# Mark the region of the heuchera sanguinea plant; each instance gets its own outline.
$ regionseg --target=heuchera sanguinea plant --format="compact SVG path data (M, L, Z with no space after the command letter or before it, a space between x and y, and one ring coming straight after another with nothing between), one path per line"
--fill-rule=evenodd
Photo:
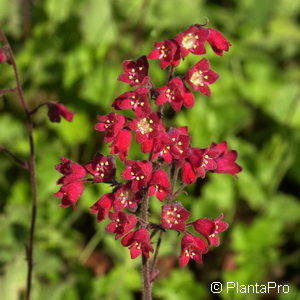
M98 223L109 218L106 230L120 240L121 246L128 247L132 259L143 256L144 299L151 299L151 285L157 274L155 266L162 235L167 231L172 231L181 239L180 266L185 267L191 259L201 264L203 254L208 253L210 246L219 246L218 234L226 230L229 225L223 220L223 213L215 219L209 219L202 216L195 220L190 220L191 213L181 204L180 200L189 196L181 195L186 186L195 182L198 178L203 179L208 172L230 174L234 176L242 170L236 162L237 152L229 149L226 141L210 144L205 149L192 145L188 127L167 127L164 122L164 108L167 104L177 113L184 107L191 110L195 101L192 90L208 97L211 93L210 87L220 76L213 70L207 58L202 58L187 71L186 75L175 75L176 68L188 54L201 55L206 54L206 46L210 45L215 54L221 56L230 49L230 42L217 30L200 25L193 25L172 39L154 43L154 48L147 57L142 56L136 60L127 60L123 62L123 72L117 79L135 88L118 96L111 105L119 113L113 112L99 117L94 129L105 133L104 142L110 146L110 154L106 155L97 153L91 161L83 165L63 157L56 168L63 176L56 183L62 186L55 195L61 199L61 207L75 207L84 190L84 185L91 183L102 183L111 185L111 192L100 196L99 200L91 206L91 213L97 214ZM168 79L164 86L155 87L150 75L148 59L158 59L162 69L169 68ZM134 140L140 145L141 152L150 154L148 160L132 160L128 155L130 147ZM161 201L161 220L159 224L152 222L149 207L149 196L152 201ZM57 121L61 115L68 120L72 117L62 107L57 105L49 109L49 116L52 121ZM116 178L116 158L124 162L120 178ZM151 265L149 262L150 255L154 251L153 238L158 231L159 238ZM121 113L126 110L132 110L132 117L127 117Z

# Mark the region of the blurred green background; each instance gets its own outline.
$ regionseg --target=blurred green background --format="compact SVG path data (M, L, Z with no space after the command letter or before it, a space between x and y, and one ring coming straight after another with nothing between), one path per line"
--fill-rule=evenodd
M59 188L54 184L59 175L53 168L62 155L83 163L89 161L97 150L107 155L109 149L103 143L103 136L93 130L97 115L109 113L113 99L130 88L116 80L121 71L121 61L150 53L154 42L170 38L195 23L205 23L209 18L209 25L223 32L233 45L230 52L221 57L216 57L208 46L208 57L221 78L212 87L212 95L209 99L198 93L195 107L177 114L169 113L168 123L178 126L189 125L193 146L206 148L212 142L227 140L231 148L239 151L239 163L244 169L237 179L221 174L214 174L190 187L188 196L183 195L178 198L192 212L193 218L217 217L222 211L231 228L222 235L221 247L213 249L205 256L203 265L190 264L186 269L178 268L179 240L176 233L168 233L162 243L161 258L158 263L161 273L154 287L155 299L178 300L222 299L300 299L300 272L300 207L299 203L300 187L300 78L299 59L300 33L299 29L300 2L293 0L213 0L209 1L199 0L50 0L38 1L0 0L0 17L2 26L13 46L27 97L31 108L44 101L59 100L77 113L73 123L52 124L47 120L45 107L35 117L35 137L38 154L39 205L35 249L35 268L33 300L119 299L126 300L140 299L139 259L132 261L129 257L129 252L104 231L106 223L96 224L95 216L89 214L89 207L108 189L101 184L87 189L74 210L58 208L59 201L52 195ZM25 287L26 268L24 247L28 236L30 213L30 191L28 175L4 155L0 153L0 300L17 300ZM27 158L28 150L24 117L15 96L9 95L0 99L0 142L22 158ZM231 293L211 294L209 284L214 281L237 281L241 284L264 284L269 281L290 285L290 293L260 295ZM14 87L14 82L10 65L1 65L0 88ZM157 86L162 85L167 75L159 69L158 61L152 61L150 72ZM183 73L200 58L191 54L178 70ZM157 218L160 207L159 201L152 199L153 219ZM138 146L132 155L138 157Z

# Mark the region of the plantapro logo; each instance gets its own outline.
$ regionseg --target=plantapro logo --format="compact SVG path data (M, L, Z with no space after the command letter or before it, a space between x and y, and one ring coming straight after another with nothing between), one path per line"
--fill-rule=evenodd
M212 293L221 293L223 290L223 293L249 294L261 294L278 293L289 293L290 289L290 285L284 284L286 285L278 284L275 282L268 282L265 284L257 284L259 283L244 285L246 284L240 284L237 282L227 282L222 284L221 282L212 282L210 288Z

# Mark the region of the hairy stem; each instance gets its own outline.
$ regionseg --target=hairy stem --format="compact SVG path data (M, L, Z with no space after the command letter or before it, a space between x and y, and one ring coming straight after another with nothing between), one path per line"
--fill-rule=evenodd
M150 269L149 264L149 259L143 255L142 256L142 266L143 286L143 300L150 300L152 299L151 286ZM148 215L149 203L149 199L148 192L147 192L144 197L141 208L141 217L147 224L148 222Z
M158 240L157 241L156 248L155 250L153 259L152 264L150 269L150 273L151 277L153 277L155 268L156 266L158 255L162 239L162 236L164 232L161 230L159 234Z
M174 76L175 68L172 64L169 68L168 81L170 81Z
M31 298L32 275L33 269L33 260L34 238L36 220L37 208L37 192L36 169L36 165L35 150L33 136L33 123L32 118L25 99L16 63L13 53L12 49L4 33L0 29L0 38L4 43L8 50L10 60L14 73L16 84L16 89L21 107L24 112L26 118L26 122L28 134L28 139L30 151L30 156L29 160L28 167L30 173L31 191L31 222L28 242L26 246L26 254L28 270L27 271L27 275L26 294L25 299L30 300Z
M171 200L175 199L179 194L183 193L187 194L188 193L184 190L187 185L188 184L182 183L182 185L178 188L176 192L173 192L173 195L171 196Z
M172 192L174 192L176 185L178 177L179 171L180 171L180 167L176 165L175 164L175 168L172 181Z

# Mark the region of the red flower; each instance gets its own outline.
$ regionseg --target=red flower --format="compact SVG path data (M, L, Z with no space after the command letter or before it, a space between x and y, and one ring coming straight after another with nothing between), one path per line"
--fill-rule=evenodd
M181 33L180 33L176 36L176 40L177 40L180 46L180 49L182 57L188 56L189 52L198 55L207 53L204 44L207 39L209 34L208 29L204 28L200 25L193 25L188 28L188 29Z
M171 144L169 145L169 149L167 146L166 148L171 154L173 158L178 160L184 158L189 155L190 143L190 138L188 134L188 128L185 126L186 127L172 128L169 130L168 134L171 140Z
M121 130L125 125L126 121L125 117L123 115L114 113L113 112L105 116L99 116L97 117L100 122L95 125L95 129L98 131L106 131L105 142L108 143L112 141L113 141L116 136Z
M153 174L149 183L149 191L148 189L149 196L151 196L155 195L160 201L164 201L166 195L171 193L170 186L170 181L168 176L166 172L160 169L156 171Z
M216 55L222 56L223 55L223 51L228 51L231 44L220 32L214 29L210 28L208 29L209 33L207 40L208 42L211 46Z
M106 193L108 194L104 194L94 205L90 207L91 211L93 214L97 213L97 221L100 222L104 220L107 217L110 210L113 204L114 198L114 194L112 193Z
M213 83L217 80L219 76L217 73L210 69L210 67L208 59L202 59L197 63L188 71L186 79L188 83L192 86L193 89L199 91L203 94L207 96L210 96L211 92L209 87L208 85Z
M195 148L191 148L190 154L187 158L183 165L182 170L182 181L185 183L190 184L196 181L197 177L199 176L203 178L205 177L207 171L212 171L216 169L217 165L214 159L214 158L209 156L209 148L205 149Z
M127 214L123 212L116 212L114 213L109 213L109 218L113 221L105 227L108 232L116 233L116 239L120 238L126 234L136 226L137 220L136 216L131 214Z
M110 146L111 148L111 154L117 154L121 160L125 160L128 155L129 147L132 139L132 135L130 131L126 129L122 129L117 135Z
M165 130L158 114L153 112L154 113L148 114L143 114L139 116L138 116L134 119L128 124L131 129L136 132L136 137L137 143L142 144L142 151L146 153L151 152L153 145L153 138L157 136L161 130Z
M161 68L164 69L170 65L173 65L175 68L179 63L181 58L180 55L180 49L178 44L177 41L173 40L165 40L167 41L159 42L155 43L155 48L148 56L148 58L153 59L159 59Z
M87 172L86 172L85 168L76 162L74 162L67 158L62 157L61 159L61 163L57 164L54 168L63 175L65 175L58 179L57 184L67 184L78 180L86 176Z
M181 204L177 203L171 203L173 204L168 204L163 206L162 208L161 223L163 228L166 229L173 229L179 231L185 231L185 221L189 218L190 214Z
M124 73L119 76L118 79L119 80L123 82L128 83L132 86L144 85L148 83L149 79L148 74L148 69L149 65L146 56L143 56L139 58L138 57L137 61L127 60L123 62L123 65Z
M190 137L188 136L188 132L187 127L180 127L178 128L171 128L168 133L162 132L154 139L154 145L152 150L153 154L151 158L153 160L157 159L158 156L162 157L169 165L172 161L172 159L182 159L186 157L189 153Z
M200 238L192 235L193 234L186 233L188 234L185 234L181 242L181 250L182 250L181 254L179 258L180 262L180 265L183 267L187 265L190 259L194 260L198 263L202 263L202 254L204 254L208 252L208 247L206 243Z
M114 100L113 104L111 105L117 110L128 110L130 109L137 113L137 115L144 113L149 113L151 112L151 108L148 99L149 88L141 87L133 91L124 93Z
M77 201L81 195L84 189L84 185L82 181L79 180L86 176L86 171L83 166L66 158L61 158L61 162L55 166L55 169L65 176L58 179L57 184L63 184L63 185L58 192L54 194L57 197L61 198L61 206L65 208L72 205L74 207Z
M179 77L174 77L176 78L171 79L167 85L157 89L160 94L156 100L156 105L160 105L166 102L170 102L173 109L177 112L181 110L182 105L189 108L193 106L194 104L194 97L192 93L186 88L182 81Z
M92 161L85 165L86 170L95 177L93 178L94 182L111 182L114 180L116 171L115 162L112 156L104 156L101 154L97 153Z
M243 169L234 161L237 159L237 152L233 150L228 150L227 142L226 141L217 144L212 142L211 147L202 149L198 148L191 148L191 153L184 163L182 169L182 178L183 182L189 184L194 182L198 176L204 178L207 171L211 171L217 173L225 173L235 175Z
M150 237L149 232L144 228L142 228L138 230L137 231L128 233L122 240L121 242L123 246L128 247L129 247L132 260L133 259L134 259L140 255L142 253L145 257L149 258L149 252L153 252L153 249L150 243Z
M71 206L71 204L74 208L77 201L83 192L84 188L84 186L83 182L79 181L73 181L62 186L59 191L54 194L56 197L61 198L61 204L60 206L64 208Z
M0 64L3 64L7 62L8 61L8 57L6 52L4 48L0 48Z
M192 151L193 153L190 158L189 158L197 172L203 179L207 171L212 171L218 173L226 173L230 174L235 175L241 171L241 167L234 162L237 158L237 152L233 150L228 150L227 142L226 141L219 143L212 143L210 147L206 149L201 149L193 148Z
M196 231L201 234L208 240L210 245L217 246L219 246L220 242L218 235L218 233L223 232L227 229L229 225L223 221L222 222L223 217L222 213L218 218L214 219L202 218L204 219L199 219L192 223L193 226Z
M73 119L74 113L67 109L63 104L55 103L49 103L47 104L48 108L48 116L51 122L60 122L62 117L68 121L71 122Z
M170 143L171 145L171 140L169 136L165 131L162 131L154 138L153 143L152 154L151 159L152 161L157 159L159 155L160 156L164 158L163 159L169 163L171 163L172 159L172 157L170 153L166 149L166 148Z
M152 173L152 165L153 164L148 161L141 161L127 160L126 163L126 168L121 174L124 179L128 180L132 180L131 189L135 192L143 188L147 187L147 185L151 177Z
M115 199L113 204L116 211L119 211L127 207L130 211L136 211L137 207L137 205L142 199L142 195L138 192L134 192L131 188L131 182L124 184L114 193L115 197Z
M197 177L197 175L192 165L189 161L185 161L183 165L181 171L182 181L187 184L190 184L196 181Z
M214 158L216 163L216 169L213 170L213 172L220 173L225 173L230 174L235 176L238 173L243 169L236 163L235 162L237 158L237 152L234 150L228 150L228 146L226 141L219 143L212 143L209 149L209 155L207 156ZM206 158L205 155L204 158Z

